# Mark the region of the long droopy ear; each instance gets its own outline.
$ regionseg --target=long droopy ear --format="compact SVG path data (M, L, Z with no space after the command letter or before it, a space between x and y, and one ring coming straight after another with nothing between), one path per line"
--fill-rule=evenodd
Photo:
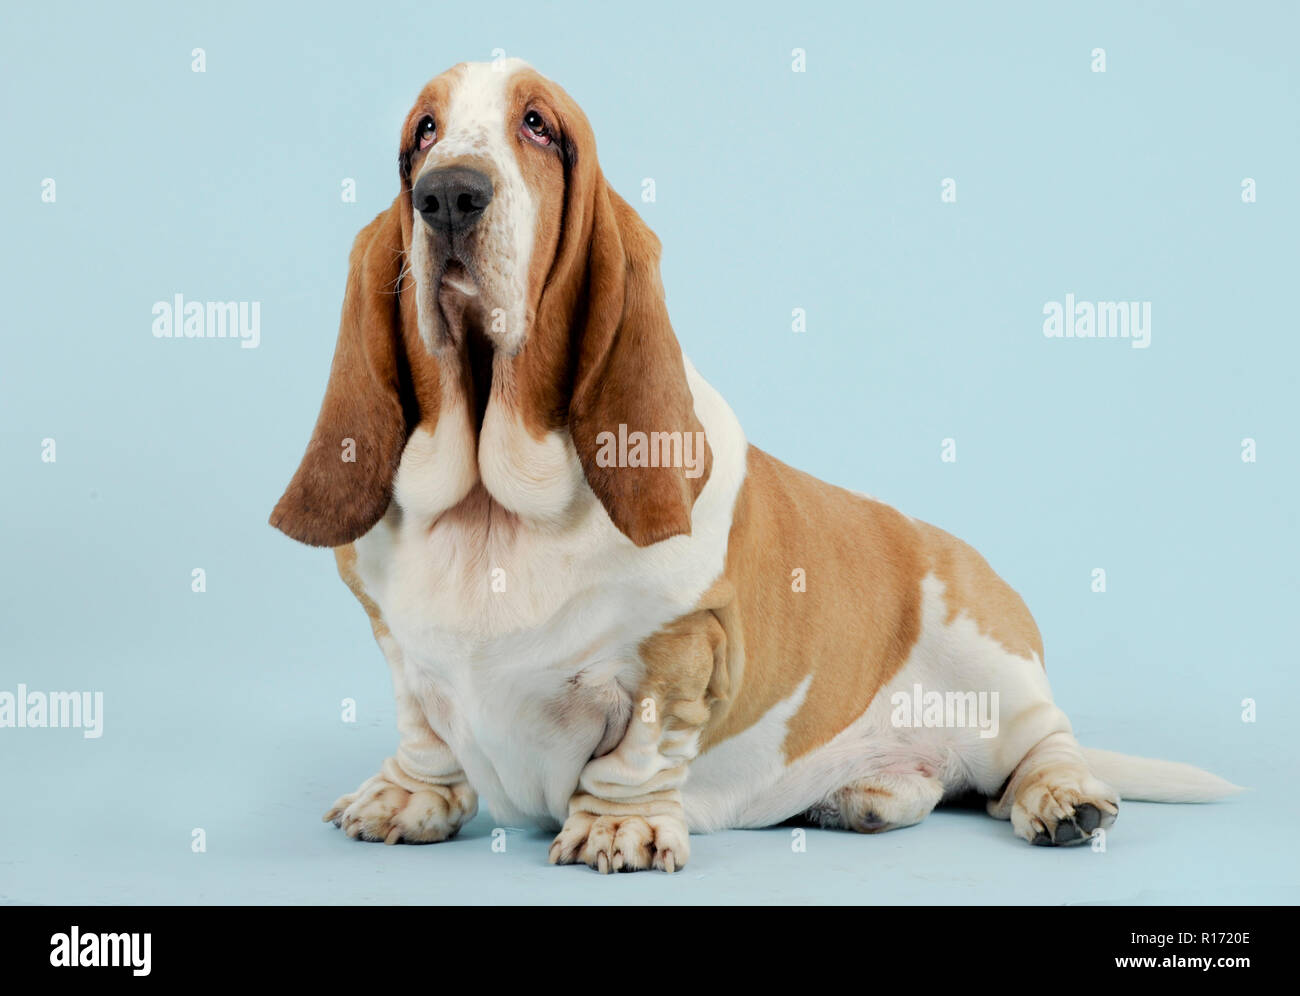
M584 300L576 301L576 366L569 412L570 430L588 482L615 525L640 547L691 531L691 507L709 477L712 455L695 411L681 350L669 321L659 270L659 240L595 169L584 178L590 189L567 192L584 200L589 226Z
M405 193L358 234L352 250L338 338L327 388L313 434L298 469L270 517L271 524L292 538L313 546L345 545L367 532L383 515L390 501L392 481L412 425L410 375L402 337L401 305L405 218Z

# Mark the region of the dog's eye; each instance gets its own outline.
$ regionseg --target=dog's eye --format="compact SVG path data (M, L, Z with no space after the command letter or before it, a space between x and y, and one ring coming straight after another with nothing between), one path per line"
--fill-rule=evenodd
M537 111L529 110L525 115L523 121L523 129L528 138L542 145L550 145L551 137L545 121Z
M434 142L436 131L434 119L427 115L420 120L416 130L416 135L419 149L424 150L431 146Z

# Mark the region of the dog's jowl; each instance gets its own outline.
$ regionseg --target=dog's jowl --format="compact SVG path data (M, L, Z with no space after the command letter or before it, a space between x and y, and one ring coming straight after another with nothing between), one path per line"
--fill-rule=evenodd
M664 303L657 238L602 176L590 123L564 90L518 62L458 65L424 87L401 127L397 197L355 239L330 379L306 454L271 519L300 542L334 548L339 571L368 614L396 692L398 747L378 772L326 814L351 837L391 843L444 841L485 803L499 821L532 821L556 830L550 860L607 870L680 869L690 858L690 833L770 825L790 818L870 833L916 824L947 796L982 793L991 813L1032 844L1077 844L1112 826L1122 798L1202 802L1233 791L1225 781L1188 766L1081 749L1049 689L1040 634L1022 600L969 545L886 505L808 476L748 443L732 410L682 354Z

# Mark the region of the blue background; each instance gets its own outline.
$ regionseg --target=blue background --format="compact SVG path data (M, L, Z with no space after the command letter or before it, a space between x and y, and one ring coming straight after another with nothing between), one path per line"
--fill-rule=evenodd
M0 688L103 690L105 735L89 741L74 730L0 730L0 901L35 902L1283 902L1298 899L1295 709L1297 572L1296 243L1300 165L1295 6L1287 3L1010 5L922 4L565 5L497 0L490 4L143 5L6 4L3 15L2 285L7 329L0 369ZM328 552L297 546L264 524L305 445L326 380L352 236L395 195L397 129L421 84L456 61L491 58L495 47L525 58L568 89L593 121L605 173L662 237L669 308L685 350L734 407L753 443L828 480L872 493L973 543L1026 598L1043 629L1054 690L1084 744L1200 763L1252 790L1228 803L1199 807L1126 804L1105 853L1031 848L979 812L939 811L918 827L874 837L810 830L806 853L792 852L789 828L698 837L685 873L611 877L544 864L549 835L509 827L506 853L492 853L486 812L448 845L388 848L349 841L318 817L396 746L387 669ZM262 344L153 338L151 306L179 292L191 300L260 300ZM1153 343L1044 339L1042 306L1065 297L1152 302ZM940 203L942 178L957 180L958 203ZM358 723L340 722L341 699L358 702ZM207 853L190 852L192 827L206 829ZM1257 439L1258 463L1242 463L1242 438ZM808 310L808 332L790 332L794 307ZM807 73L791 72L792 48L807 49ZM1242 178L1257 180L1258 203L1242 203ZM191 592L192 568L207 570L207 593ZM41 203L42 178L57 180L57 202ZM657 202L640 203L642 178L656 180ZM356 178L357 204L341 202L343 178ZM1258 722L1242 723L1242 699L1257 700ZM192 48L206 49L206 73L190 71ZM945 437L957 440L957 463L940 462ZM1092 568L1107 570L1108 591L1091 591ZM1106 49L1106 73L1091 72L1092 48ZM57 440L57 463L40 461L45 437Z

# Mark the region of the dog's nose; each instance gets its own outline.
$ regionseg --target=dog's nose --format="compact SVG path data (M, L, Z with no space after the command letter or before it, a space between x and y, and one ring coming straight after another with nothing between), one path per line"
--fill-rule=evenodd
M430 227L455 232L464 230L475 224L492 199L493 187L489 176L468 167L449 166L430 170L418 179L412 191L414 205Z

